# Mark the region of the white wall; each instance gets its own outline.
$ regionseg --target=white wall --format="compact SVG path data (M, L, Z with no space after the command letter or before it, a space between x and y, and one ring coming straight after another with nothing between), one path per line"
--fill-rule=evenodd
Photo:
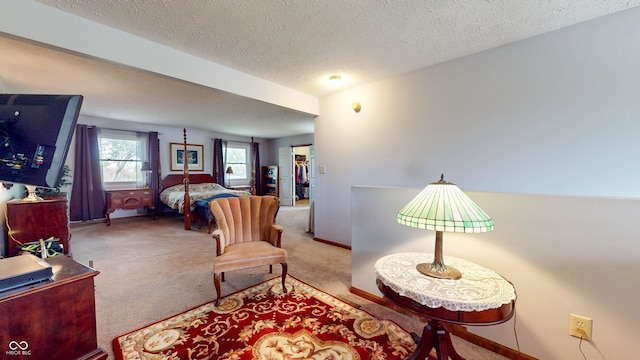
M288 147L300 145L306 145L314 143L314 133L310 134L306 134L294 136L285 137L276 139L266 140L266 149L261 149L261 163L268 165L278 165L278 161L279 157L278 149L281 147Z
M342 92L321 100L321 116L316 119L315 130L316 165L326 165L327 173L317 176L317 191L326 201L316 203L317 237L350 244L350 186L359 184L390 186L421 187L445 174L447 180L462 183L467 190L570 195L640 197L639 141L640 125L640 46L640 9L636 8L507 46ZM362 111L356 115L351 109L351 101L362 102Z
M353 246L353 258L359 258L361 249L352 244L352 187L358 185L400 187L420 189L443 173L446 179L458 184L464 191L507 194L530 194L536 203L556 195L559 203L571 196L590 198L640 198L640 142L637 138L640 133L640 46L640 9L633 9L513 44L339 93L321 100L321 115L315 123L315 166L326 165L327 173L316 175L315 237ZM496 242L495 232L488 234L481 248L500 254L484 265L495 269L509 278L518 277L518 320L525 353L547 359L578 358L577 343L567 335L569 310L594 317L594 344L602 349L606 359L626 358L612 348L629 349L636 346L621 330L637 335L630 327L629 317L638 320L637 306L618 298L638 299L640 291L625 274L621 280L594 274L593 266L601 266L603 262L585 265L562 276L544 269L553 260L537 252L531 242ZM614 237L583 240L564 236L558 256L569 261L553 265L555 271L574 265L571 254L605 254L608 269L629 269L640 260L640 243ZM482 335L513 348L513 338L492 327L482 329ZM574 218L561 212L571 224L565 235L575 227L596 228L600 224L591 218ZM445 252L453 256L465 257L468 253L445 242ZM386 209L391 205L385 197L370 206L372 211ZM599 287L609 282L623 293L606 290L599 296ZM500 227L520 225L526 218L510 218ZM352 101L361 101L362 111L356 115L351 108ZM545 251L555 245L550 238L541 239ZM635 314L624 315L616 309L634 307ZM369 275L373 269L354 269L354 280L364 271ZM543 311L552 311L557 313L549 324ZM359 225L376 228L376 218ZM598 358L597 351L588 344L590 358ZM562 295L558 301L548 301L546 297ZM404 232L397 232L398 241L404 241ZM556 210L538 207L539 212ZM594 206L589 200L583 206ZM544 229L547 223L536 224ZM609 334L621 335L612 339Z
M601 352L606 359L631 359L628 354L640 352L640 329L636 322L640 317L640 308L635 304L639 293L635 278L640 272L640 255L631 249L637 248L636 218L640 210L640 199L632 199L479 192L465 192L495 220L495 230L489 233L467 234L443 233L444 256L456 256L495 270L514 284L518 297L516 304L516 329L521 351L540 359L563 359L579 358L578 339L568 335L569 312L593 318L593 343L585 343L581 346L588 359L599 359ZM373 187L353 187L352 194L353 240L352 245L352 286L379 295L375 282L374 263L380 256L398 252L434 252L435 232L404 227L396 222L396 213L422 189ZM470 331L515 349L514 319L503 324L486 327L469 327Z

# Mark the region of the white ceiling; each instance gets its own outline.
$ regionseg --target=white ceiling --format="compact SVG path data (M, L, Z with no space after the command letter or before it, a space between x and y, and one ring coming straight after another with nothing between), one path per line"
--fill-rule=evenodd
M319 98L336 91L327 84L327 76L337 74L345 77L344 87L353 87L499 46L640 5L640 0L541 0L531 1L495 0L409 0L405 1L343 0L190 1L152 0L37 0L38 6L46 5L241 72ZM272 138L313 132L314 115L252 99L115 62L26 41L18 34L5 33L0 38L0 89L5 92L78 93L86 95L82 114L106 118L196 128L238 135Z

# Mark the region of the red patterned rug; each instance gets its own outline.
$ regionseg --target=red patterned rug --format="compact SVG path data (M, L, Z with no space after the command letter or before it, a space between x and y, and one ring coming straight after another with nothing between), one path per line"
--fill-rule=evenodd
M288 292L283 293L279 277L225 297L216 308L214 301L113 339L115 359L249 359L272 360L299 359L330 359L334 360L363 359L382 360L405 359L416 347L410 334L392 321L377 318L288 275L286 284Z

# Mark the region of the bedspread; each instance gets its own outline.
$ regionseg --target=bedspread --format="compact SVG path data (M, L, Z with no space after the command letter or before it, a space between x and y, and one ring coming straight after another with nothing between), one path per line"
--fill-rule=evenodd
M238 190L232 190L224 187L216 183L201 183L197 184L189 184L190 207L190 211L195 209L194 201L201 199L205 199L219 194L226 193L233 194L239 196L251 196L250 192ZM177 209L180 214L184 213L184 197L185 193L184 188L184 184L179 184L167 188L160 193L160 200L169 207L173 209Z

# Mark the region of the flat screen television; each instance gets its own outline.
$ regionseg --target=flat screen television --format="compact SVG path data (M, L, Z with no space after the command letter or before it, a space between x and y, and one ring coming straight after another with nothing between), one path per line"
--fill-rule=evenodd
M39 187L54 188L58 186L70 144L76 125L83 99L82 95L48 95L26 94L0 94L0 182L16 183Z

